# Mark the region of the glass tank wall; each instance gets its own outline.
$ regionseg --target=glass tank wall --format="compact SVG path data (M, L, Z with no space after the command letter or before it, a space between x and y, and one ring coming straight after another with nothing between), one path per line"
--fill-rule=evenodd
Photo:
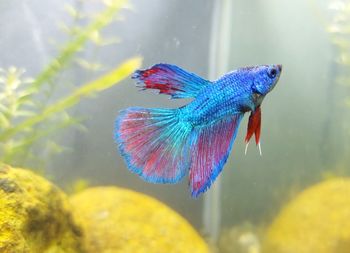
M245 1L235 1L232 13L232 36L230 52L230 68L234 69L245 65L275 63L283 63L283 72L275 88L265 99L262 105L262 157L254 145L249 146L247 155L244 155L244 138L248 117L243 122L234 148L222 176L224 189L222 195L224 220L229 220L234 224L240 221L249 220L255 222L264 222L278 211L278 206L289 199L290 195L319 180L328 173L345 173L348 162L348 130L349 110L347 106L348 92L344 78L350 74L344 61L347 56L333 41L342 35L345 43L349 43L348 37L343 36L341 31L337 34L330 29L342 29L333 22L342 10L329 9L332 1L296 1L292 4L282 1L271 1L257 2L253 5Z
M294 203L296 210L312 209L315 197L310 199L310 208L297 202L306 189L318 183L339 179L343 182L340 188L350 195L349 177L350 101L350 54L350 2L345 0L247 1L242 0L198 1L177 1L61 0L39 1L12 0L0 2L0 66L1 96L0 161L12 166L31 169L49 179L70 194L80 188L111 185L133 190L156 198L183 216L205 238L212 252L350 252L350 231L345 231L340 239L335 235L329 235L329 243L335 246L336 251L325 242L322 249L303 246L304 242L287 236L277 240L274 234L294 234L279 223L296 219L289 203ZM136 69L149 67L157 63L175 64L206 79L216 79L226 72L245 66L265 64L283 64L283 69L279 82L262 104L262 157L252 141L245 156L245 137L249 113L243 119L232 151L222 172L212 187L198 199L191 198L186 177L180 184L148 184L127 169L113 139L114 121L120 110L131 106L175 108L187 104L191 99L174 99L148 91L139 91L129 75ZM329 224L342 224L341 218L350 205L345 199L330 215L325 209L321 221L329 216L336 217ZM312 238L320 238L306 223L302 230ZM289 240L298 246L277 246L281 243ZM319 201L334 203L328 197ZM325 228L318 233L328 234Z

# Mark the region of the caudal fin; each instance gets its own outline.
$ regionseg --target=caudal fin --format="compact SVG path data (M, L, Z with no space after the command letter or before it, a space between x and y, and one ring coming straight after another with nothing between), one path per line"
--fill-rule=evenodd
M159 90L159 93L164 94L171 95L172 98L181 98L196 97L198 93L202 90L202 88L210 84L211 82L202 78L195 74L186 71L174 65L166 64L157 64L146 70L138 70L133 74L132 78L137 80L138 86L143 89L155 89Z
M190 158L188 137L192 129L190 124L181 121L178 114L178 109L158 109L136 108L129 108L121 112L116 121L115 126L115 139L119 146L120 151L124 158L129 169L133 172L141 176L144 180L154 183L176 183L185 175L190 166Z
M145 180L152 183L177 183L190 169L189 181L191 192L193 197L197 197L208 189L221 171L227 159L236 136L239 124L244 114L239 114L221 120L210 125L193 127L190 123L182 121L179 115L179 109L161 109L129 108L122 112L116 121L115 130L115 139L124 158L129 169L140 176Z

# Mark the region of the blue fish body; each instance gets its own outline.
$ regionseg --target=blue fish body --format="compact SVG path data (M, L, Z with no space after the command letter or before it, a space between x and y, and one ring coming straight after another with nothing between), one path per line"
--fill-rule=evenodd
M126 109L117 117L114 136L116 141L129 169L142 177L146 181L154 183L177 183L189 170L189 183L192 196L196 197L208 189L221 171L227 159L235 139L240 122L245 112L251 112L249 119L246 140L247 144L254 134L256 142L260 146L261 111L260 106L267 93L271 91L278 81L282 69L282 65L265 65L241 68L226 74L217 80L212 82L184 70L174 65L166 64L158 64L146 70L137 70L132 77L137 80L138 86L142 89L158 89L159 93L169 95L173 98L184 98L191 97L195 99L185 106L175 109L152 108L152 109L135 107Z

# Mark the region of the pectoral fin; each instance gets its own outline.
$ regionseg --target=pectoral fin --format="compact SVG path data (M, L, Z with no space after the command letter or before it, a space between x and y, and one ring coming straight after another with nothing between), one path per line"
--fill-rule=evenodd
M245 153L247 152L247 148L250 140L254 133L255 137L255 141L257 146L258 146L260 155L261 155L260 135L261 129L261 110L260 106L256 108L255 111L252 111L249 117L248 125L247 129L247 133L245 138L246 146Z

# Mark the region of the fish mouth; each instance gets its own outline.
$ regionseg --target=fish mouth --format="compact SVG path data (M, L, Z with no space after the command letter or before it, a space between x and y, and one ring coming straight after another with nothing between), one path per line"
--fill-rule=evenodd
M276 65L280 73L282 70L282 64L278 64Z

